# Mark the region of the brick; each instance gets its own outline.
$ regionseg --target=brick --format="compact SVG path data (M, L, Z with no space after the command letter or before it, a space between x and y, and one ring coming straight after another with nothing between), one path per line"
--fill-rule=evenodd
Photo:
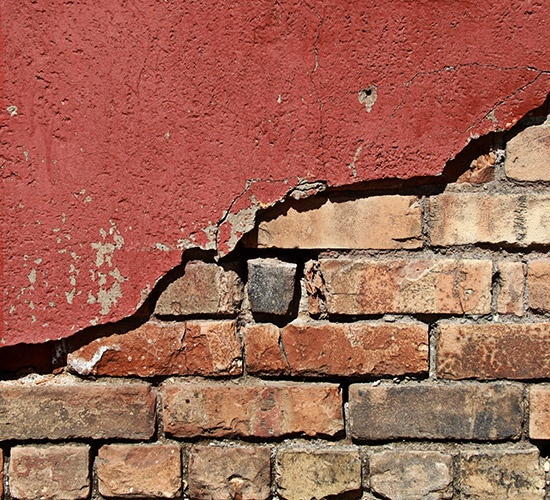
M520 262L500 262L498 267L500 276L500 289L497 300L497 310L499 314L513 314L517 316L522 316L524 308L525 268L524 264Z
M276 458L276 484L278 496L286 500L310 500L326 498L338 495L353 497L360 494L361 486L361 461L357 449L351 448L338 448L334 447L326 449L307 449L291 448L278 450Z
M529 394L529 438L537 440L546 440L550 439L550 386L531 386Z
M67 367L70 371L83 375L137 376L144 377L175 375L190 375L213 376L238 375L242 372L242 360L241 343L237 333L236 322L232 320L210 321L195 320L179 323L171 323L149 322L130 332L96 339L69 354L67 360Z
M331 314L357 315L362 314L406 313L429 314L486 314L490 312L491 298L492 262L487 260L413 260L397 259L385 260L347 259L321 259L318 264L324 280L325 288L322 292L325 297L327 310ZM310 303L310 307L312 314L316 306Z
M3 458L3 454L1 448L0 450L0 499L3 498L3 486L4 482L3 473L4 467Z
M384 498L390 498L394 500L419 500L428 499L432 500L449 499L453 498L453 485L452 462L453 458L451 455L433 451L421 451L390 450L369 454L370 487L373 491Z
M122 444L118 445L105 445L99 449L96 463L99 492L104 497L161 498L172 498L180 496L182 484L182 475L181 452L179 446L167 444L155 444L141 445Z
M546 312L550 311L550 260L541 260L539 261L533 261L528 263L528 287L529 307L536 311Z
M346 201L336 201L328 200L319 207L317 200L309 202L309 210L304 208L302 201L299 211L291 207L286 213L268 221L261 221L257 234L257 246L261 248L342 249L407 249L422 247L421 208L417 196L391 196L377 196ZM365 221L368 221L368 230L365 230Z
M212 383L190 383L169 381L163 385L163 402L164 428L165 432L176 437L188 438L197 436L210 437L240 436L245 437L274 437L297 434L311 436L323 435L330 436L340 433L343 429L342 402L338 386L333 384L315 384L263 383L259 385L227 385Z
M548 215L550 212L550 196L546 195L530 195L522 197L522 201L525 205L524 230L525 233L522 242L524 246L533 245L546 245L550 244L550 219Z
M548 347L550 340L550 324L488 324L474 325L456 324L440 325L437 344L437 377L456 379L475 378L481 380L505 378L510 379L527 379L548 378L550 371L550 354Z
M153 435L155 420L155 395L148 385L136 383L75 383L60 376L60 382L44 383L40 385L23 385L11 382L0 383L0 440L53 439L87 438L100 439L114 438L135 439L147 439Z
M87 498L90 492L89 459L90 450L89 446L64 445L44 447L18 446L12 448L8 473L10 493L13 498L24 500L71 500Z
M539 452L535 447L524 449L499 451L494 450L484 451L477 450L461 452L459 477L460 499L499 499L522 500L544 500L545 473L539 465Z
M459 184L461 183L480 184L494 180L494 173L495 155L492 151L487 154L482 154L475 159L470 164L469 169L459 176L455 183Z
M251 309L253 313L258 313L280 315L285 315L289 313L291 303L294 296L296 271L297 265L293 263L283 262L276 259L254 259L248 261L248 293Z
M155 309L156 315L216 315L229 316L236 315L242 298L242 283L236 272L232 270L227 270L215 264L198 261L192 261L187 263L184 276L171 283L159 297Z
M428 384L402 385L404 386L354 384L350 386L349 394L350 424L351 437L362 440L388 440L405 438L424 439L492 440L514 439L520 436L523 412L522 407L522 389L518 386L495 384L478 386L462 384L444 385Z
M271 489L271 451L269 447L261 446L252 447L236 446L194 446L191 450L189 456L189 498L200 500L265 500L270 497Z
M522 181L550 181L550 127L547 123L539 126L532 126L527 128L508 141L506 148L505 172L507 177Z
M281 331L276 325L268 324L259 324L247 325L242 331L244 342L246 365L247 373L266 375L282 375L290 373L289 367L282 350L280 343Z

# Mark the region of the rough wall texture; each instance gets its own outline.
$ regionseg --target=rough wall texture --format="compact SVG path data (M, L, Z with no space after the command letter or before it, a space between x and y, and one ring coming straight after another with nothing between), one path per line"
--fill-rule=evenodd
M508 134L495 135L480 154L444 182L379 187L376 191L332 192L329 196L287 203L264 216L240 248L227 258L214 263L212 255L185 263L182 273L167 276L150 317L84 332L64 341L36 346L25 359L17 346L0 349L0 461L4 462L1 499L172 498L231 500L352 498L401 500L426 499L490 499L543 500L549 498L550 381L550 260L547 253L550 242L550 120L534 114Z
M269 0L242 2L155 0L149 2L80 0L2 1L2 106L0 286L0 342L5 345L40 342L67 337L84 327L115 321L135 313L161 276L180 263L183 250L190 248L214 249L224 256L253 224L256 211L286 197L307 195L330 186L347 185L365 180L436 175L473 137L509 128L528 111L542 104L550 88L547 15L550 1L448 2L388 0L369 2Z

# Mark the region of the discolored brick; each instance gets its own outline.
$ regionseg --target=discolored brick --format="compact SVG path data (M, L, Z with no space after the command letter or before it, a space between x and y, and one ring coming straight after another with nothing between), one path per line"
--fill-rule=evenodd
M242 330L244 341L245 355L247 372L255 374L268 375L281 375L289 373L289 367L282 350L280 343L281 331L276 325L268 324L258 324L248 325Z
M64 445L62 446L17 446L11 449L9 468L9 483L10 493L13 498L24 500L73 500L87 498L90 492L89 460L90 450L89 446L78 445Z
M524 228L524 236L522 241L523 245L546 245L550 244L550 220L548 216L550 209L550 195L532 194L522 197L522 203L525 204L525 214L523 222Z
M522 406L522 389L516 385L496 384L478 386L463 384L443 385L427 384L402 385L404 386L352 384L349 391L350 431L353 438L363 440L389 440L405 438L422 439L491 440L516 439L520 436L523 415Z
M212 321L196 320L178 323L149 322L130 332L99 338L70 353L67 359L67 367L70 371L83 375L135 376L145 377L174 375L192 375L213 376L236 375L242 373L242 362L241 343L237 333L236 322L232 320Z
M520 262L500 262L498 266L500 277L500 289L497 301L497 309L499 314L513 314L517 316L522 316L524 307L525 270L525 265Z
M529 307L534 310L544 312L550 311L550 260L539 260L535 261L529 262L528 267L528 285Z
M96 464L99 490L100 494L106 497L159 498L172 498L180 496L182 483L181 471L182 469L180 448L176 445L164 444L131 445L120 444L118 445L105 445L99 449Z
M525 181L550 181L550 127L547 123L539 126L531 126L520 132L514 137L507 142L506 149L505 172L507 177L518 180Z
M529 392L529 438L537 440L546 440L550 439L550 386L543 385L545 386L531 386Z
M189 452L189 495L191 499L202 500L264 500L270 497L271 489L271 451L269 447L261 446L194 446Z

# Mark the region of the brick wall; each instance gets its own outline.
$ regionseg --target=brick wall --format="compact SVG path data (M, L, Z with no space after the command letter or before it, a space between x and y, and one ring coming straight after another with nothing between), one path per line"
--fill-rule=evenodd
M267 213L237 251L217 264L210 255L189 261L160 284L148 302L152 315L85 331L64 342L0 349L0 466L2 499L169 498L260 500L276 496L289 500L335 497L374 499L548 499L550 419L550 198L550 123L518 127L508 136L495 136L490 147L452 175L425 183L380 184L361 191L331 193L329 197L287 202Z

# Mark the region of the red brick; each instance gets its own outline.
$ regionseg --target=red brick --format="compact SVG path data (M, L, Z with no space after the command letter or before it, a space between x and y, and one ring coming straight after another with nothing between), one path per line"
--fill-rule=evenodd
M529 307L534 310L544 312L550 311L550 260L541 260L539 261L533 261L528 263L528 287Z
M329 384L264 383L260 385L230 385L218 383L190 383L169 381L163 385L163 402L164 428L165 432L176 437L231 437L235 436L264 437L274 437L298 434L310 436L325 435L331 436L337 434L343 430L342 402L338 385Z
M153 435L155 420L155 396L150 386L139 383L74 383L70 377L57 377L51 382L45 382L39 385L25 385L15 382L0 382L0 440L93 438L98 439L116 438L133 439L147 439Z
M525 265L520 262L499 262L500 288L497 301L497 309L499 314L513 314L517 316L522 316L524 307L525 270Z
M471 385L467 384L440 385L426 383L405 385L382 385L352 384L349 390L350 432L352 438L371 441L408 438L417 439L495 440L515 439L520 436L523 417L522 401L523 393L522 388L514 385L496 384Z
M506 149L505 171L507 176L511 178L523 181L550 181L550 126L545 124L540 126L531 126L520 132L515 137L508 141Z
M239 305L242 299L242 283L236 272L224 268L215 264L198 261L191 261L186 264L185 275L170 284L158 299L155 310L156 315L181 315L185 316L203 314L229 316L237 314Z
M102 496L109 497L173 498L180 496L182 484L181 469L181 451L178 445L162 444L134 445L120 444L122 445L107 445L99 448L97 462L96 461L99 492Z
M270 448L262 446L250 447L238 446L194 446L191 450L189 456L189 497L198 500L265 500L270 497L271 469L270 458L271 452Z
M9 481L10 493L13 498L24 500L73 500L87 498L90 492L89 461L90 448L86 446L65 445L61 446L38 447L30 446L24 447L20 446L12 447L9 468Z
M143 377L175 375L192 375L213 376L236 375L242 373L242 351L235 320L225 321L189 321L181 323L171 323L149 322L130 332L96 339L68 355L67 366L69 370L82 375L138 376Z
M246 366L247 372L256 374L269 375L281 375L289 373L289 367L282 350L280 343L281 332L279 328L272 324L255 324L246 326L242 331L244 340Z
M316 201L309 201L310 208L305 210L302 204L299 211L291 207L286 213L268 221L262 221L259 226L256 238L257 247L293 248L376 249L418 248L422 246L421 209L417 196L376 196L345 201L334 201L328 200L319 206ZM365 221L369 222L369 230L365 230Z
M415 260L396 259L388 260L341 259L320 259L319 265L326 287L323 291L327 309L330 314L344 314L348 315L369 314L400 313L435 314L486 314L490 312L491 298L492 262L487 260ZM316 307L314 303L310 308L314 311Z
M546 440L550 439L550 386L543 385L545 386L531 386L529 394L529 437L532 439L537 439Z

